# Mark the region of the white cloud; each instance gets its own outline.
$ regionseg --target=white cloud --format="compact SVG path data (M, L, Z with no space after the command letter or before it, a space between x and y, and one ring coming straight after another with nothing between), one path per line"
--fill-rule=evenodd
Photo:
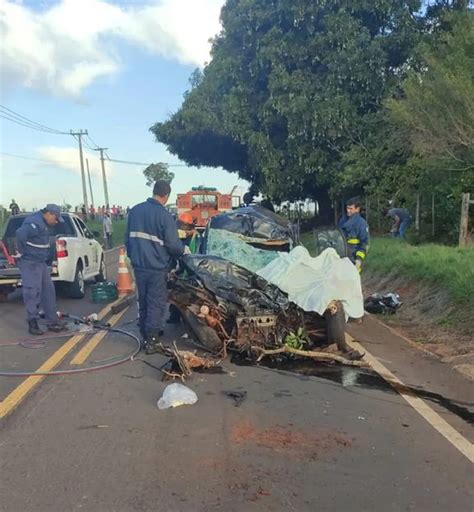
M79 175L81 174L78 147L72 147L44 146L37 149L37 152L40 157L53 163L58 167L65 170L71 171ZM100 161L97 152L87 150L83 148L84 168L86 171L86 159L89 159L89 166L91 177L96 177L102 179ZM107 175L110 176L114 174L114 165L108 161L106 165L107 171Z
M84 89L100 77L116 74L122 66L119 55L118 41L126 41L157 55L176 60L184 64L201 65L209 59L210 44L208 40L220 31L219 14L224 0L155 0L152 4L123 7L101 0L63 0L44 11L39 12L10 0L0 0L0 13L2 84L6 90L18 87L26 87L61 96L78 97Z

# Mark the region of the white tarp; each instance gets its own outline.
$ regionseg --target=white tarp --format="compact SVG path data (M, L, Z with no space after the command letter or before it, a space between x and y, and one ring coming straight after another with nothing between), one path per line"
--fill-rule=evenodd
M278 257L256 273L288 294L290 300L306 311L314 311L322 315L332 300L337 300L342 302L347 317L358 318L363 316L364 310L360 276L356 268L348 258L341 258L333 248L326 249L316 258L311 257L304 246L297 246L289 253L280 253Z

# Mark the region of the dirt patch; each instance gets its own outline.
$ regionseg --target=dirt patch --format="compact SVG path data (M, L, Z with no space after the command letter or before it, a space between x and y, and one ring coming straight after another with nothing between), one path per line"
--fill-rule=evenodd
M429 284L414 282L402 277L398 274L392 273L384 276L369 274L365 275L363 281L363 291L365 297L373 293L397 292L404 303L395 315L377 315L382 321L402 334L417 343L424 349L443 359L461 355L474 354L474 323L471 319L474 315L474 311L462 308L453 303L446 291ZM461 372L466 375L465 371Z
M319 454L319 452L338 447L348 447L352 446L352 439L341 433L335 432L307 432L294 428L291 424L287 426L274 426L263 429L258 429L250 420L244 420L239 422L233 426L231 433L231 441L238 444L245 443L250 443L260 447L267 448L275 451L292 453L296 455L314 457Z

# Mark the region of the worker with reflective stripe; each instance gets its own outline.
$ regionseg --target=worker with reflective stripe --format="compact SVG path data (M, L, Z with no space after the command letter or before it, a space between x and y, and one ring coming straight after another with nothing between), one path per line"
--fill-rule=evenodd
M367 222L360 214L361 206L361 202L359 198L355 197L348 200L346 204L346 214L341 217L338 226L343 233L348 247L349 257L356 266L360 273L362 264L366 257L369 241L369 227Z
M56 296L54 287L47 262L50 256L50 235L49 226L53 226L60 222L64 222L58 205L48 204L45 208L27 217L20 228L16 232L17 248L18 252L15 256L18 260L18 266L21 272L23 291L23 298L26 310L30 334L37 335L45 334L38 325L39 311L40 305L44 312L48 330L58 332L66 329L65 323L58 321L56 302Z
M146 353L151 354L158 351L159 340L163 333L164 318L167 307L168 292L167 287L168 273L171 267L173 259L183 254L184 247L178 237L176 224L172 216L165 207L171 191L169 183L162 181L157 181L154 186L153 197L133 207L128 215L125 241L127 252L133 266L138 293L139 313L139 325Z

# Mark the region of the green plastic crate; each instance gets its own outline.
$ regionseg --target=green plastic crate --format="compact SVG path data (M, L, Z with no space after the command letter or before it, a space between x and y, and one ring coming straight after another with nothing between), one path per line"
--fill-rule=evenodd
M107 303L112 302L118 298L118 292L117 287L115 283L108 282L98 283L92 286L92 303Z

